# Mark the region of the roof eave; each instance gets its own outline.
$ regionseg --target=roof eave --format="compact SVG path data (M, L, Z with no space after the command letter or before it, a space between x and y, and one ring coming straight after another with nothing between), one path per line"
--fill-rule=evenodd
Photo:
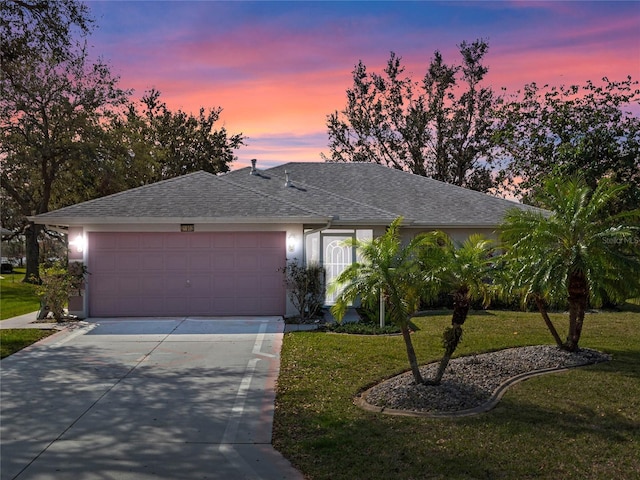
M149 225L156 224L212 224L216 225L223 224L267 224L306 223L313 222L326 223L332 219L331 217L321 216L308 216L254 217L144 217L43 217L36 216L27 218L37 224L45 225L66 226L102 225L145 224Z
M457 223L439 223L419 222L415 222L410 226L423 228L442 229L458 229L462 228L467 229L475 229L498 228L500 223L487 222L485 223L465 223L461 222Z

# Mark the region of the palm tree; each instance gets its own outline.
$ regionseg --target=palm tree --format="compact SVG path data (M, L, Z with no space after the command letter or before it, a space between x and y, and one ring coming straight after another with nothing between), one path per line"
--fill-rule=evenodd
M390 320L401 329L411 370L416 384L424 384L419 368L410 333L410 317L418 308L422 286L420 282L421 276L415 260L418 242L414 241L405 246L401 242L399 231L402 217L393 221L384 235L369 241L351 240L350 244L358 248L362 261L354 262L341 273L330 287L330 291L343 288L331 310L333 315L340 321L351 303L359 297L364 304L374 304L382 293Z
M569 332L562 348L571 351L577 351L588 303L597 306L605 299L622 302L640 290L640 230L638 226L640 210L629 211L613 214L613 207L626 187L617 185L605 178L593 190L579 177L567 179L552 177L544 185L542 203L550 212L514 209L508 213L501 228L501 238L506 251L505 261L518 287L533 295L544 318L546 301L567 301L569 308Z
M425 234L419 238L420 251L419 260L423 277L422 282L428 289L427 295L434 296L441 292L448 292L453 298L453 311L451 325L443 334L443 344L445 352L435 377L426 383L435 385L439 384L446 368L462 337L462 326L465 322L472 302L481 299L484 306L488 306L491 298L491 286L489 282L493 261L494 246L492 241L479 234L474 234L457 247L448 235L440 231L436 231Z

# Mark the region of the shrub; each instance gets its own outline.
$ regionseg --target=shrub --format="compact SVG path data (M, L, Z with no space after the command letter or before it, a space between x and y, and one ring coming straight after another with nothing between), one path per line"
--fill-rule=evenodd
M36 288L36 294L40 296L41 300L42 312L47 311L51 312L55 320L59 322L64 319L64 308L67 304L69 296L74 293L79 293L83 283L85 275L87 274L85 266L78 262L74 262L70 267L71 273L61 262L57 262L49 266L42 266L40 273L40 283Z
M324 303L325 293L325 272L324 268L316 264L311 264L306 266L300 265L295 258L287 263L287 265L282 271L284 275L284 279L290 300L299 313L300 320L303 321L316 317L320 312Z

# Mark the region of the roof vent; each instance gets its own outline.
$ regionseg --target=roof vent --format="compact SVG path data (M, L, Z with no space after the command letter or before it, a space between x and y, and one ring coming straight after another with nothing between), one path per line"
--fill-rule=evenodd
M256 165L257 160L255 159L251 159L251 166L250 175L255 175L257 174Z
M292 186L292 184L290 180L289 174L290 173L285 170L285 181L284 188Z

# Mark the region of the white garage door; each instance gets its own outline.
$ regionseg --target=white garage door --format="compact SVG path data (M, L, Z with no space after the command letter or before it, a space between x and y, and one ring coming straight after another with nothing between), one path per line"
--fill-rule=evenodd
M195 316L256 315L285 315L286 294L281 271L286 261L285 232L173 233L89 233L88 285L89 315L93 317L116 316L174 316L191 315Z

